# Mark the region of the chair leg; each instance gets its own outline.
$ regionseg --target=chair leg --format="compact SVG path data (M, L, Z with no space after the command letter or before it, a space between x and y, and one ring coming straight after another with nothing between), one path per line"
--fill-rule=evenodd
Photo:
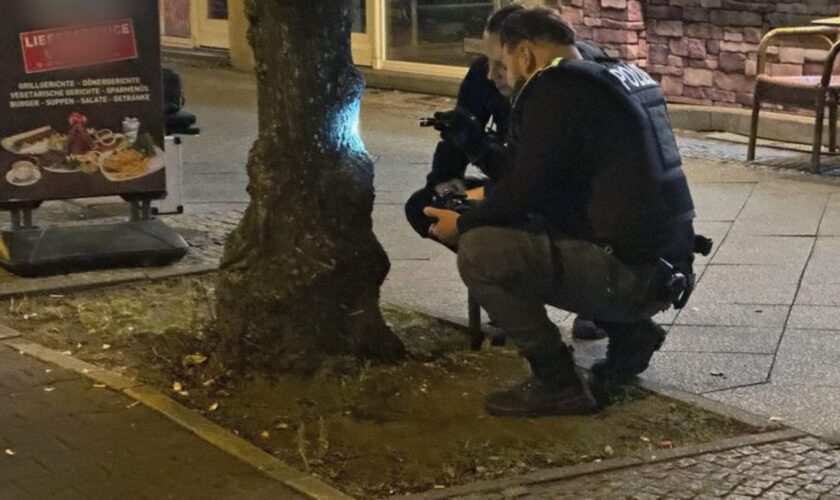
M832 94L829 104L829 150L832 154L837 152L837 131L838 109L838 96Z
M816 112L816 116L811 164L811 169L812 173L820 173L820 157L822 145L822 135L824 124L826 101L826 95L821 95L818 99Z
M470 294L468 294L468 321L469 323L468 330L470 341L470 346L472 350L477 351L481 350L485 337L481 327L481 307L478 301Z
M747 157L747 161L753 161L755 158L757 139L758 127L761 102L757 92L754 96L754 100L751 124Z

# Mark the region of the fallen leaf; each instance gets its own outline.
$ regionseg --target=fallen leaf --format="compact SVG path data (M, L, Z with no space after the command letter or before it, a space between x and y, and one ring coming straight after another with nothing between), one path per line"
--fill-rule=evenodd
M178 391L178 394L181 396L185 397L189 396L189 392L185 390L181 390L183 391Z
M103 344L102 347L103 350L107 350L111 349L112 346L109 344Z
M612 456L615 452L612 446L608 444L604 448L604 452L608 455Z
M16 455L16 452L11 449L7 449L9 448L5 449L5 454L9 456L12 456Z
M96 383L92 385L94 386L92 387L97 388L105 388L107 387L106 384L98 383Z
M664 440L660 442L659 445L661 448L673 448L673 444L672 441L666 440Z
M70 351L64 351L60 354L65 355L72 355L72 352Z
M260 433L260 437L264 439L268 439L270 437L270 433L266 430L265 430Z
M183 391L183 387L182 383L178 382L174 382L172 387L173 391L178 392L179 392Z
M217 410L219 408L219 404L218 402L214 402L213 405L212 403L208 409L208 411L212 412Z
M55 389L55 387L45 387L44 390L46 392L53 392Z
M650 442L650 438L649 438L645 436L640 436L640 440L643 442L648 443Z
M780 422L784 420L782 417L772 416L770 418L769 416L769 421L774 422Z
M45 373L51 373L52 371L52 369L45 369Z
M184 356L182 360L182 364L186 367L194 366L198 366L205 363L208 358L202 354L197 353L193 354Z
M277 423L274 428L278 430L286 430L290 428L289 424L285 423Z

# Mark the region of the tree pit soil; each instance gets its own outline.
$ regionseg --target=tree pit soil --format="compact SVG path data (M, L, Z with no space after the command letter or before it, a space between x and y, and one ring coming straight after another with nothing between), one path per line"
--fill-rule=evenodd
M521 419L489 417L482 404L487 393L509 386L527 375L527 367L512 348L487 348L480 352L469 352L463 328L391 305L382 306L388 323L406 344L411 358L400 366L370 366L351 359L338 359L312 377L244 375L235 369L238 363L215 352L205 332L212 326L215 277L207 276L121 286L71 294L6 300L0 311L0 322L16 329L28 339L148 383L297 468L308 471L354 496L371 498L443 488L473 481L521 474L544 468L584 463L671 447L702 443L757 431L742 423L631 387L622 400L594 416Z

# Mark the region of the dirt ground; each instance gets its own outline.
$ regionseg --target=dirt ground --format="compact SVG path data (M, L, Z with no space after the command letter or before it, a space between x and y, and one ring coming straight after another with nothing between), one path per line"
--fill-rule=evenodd
M740 423L636 389L628 389L625 399L595 416L530 419L493 418L483 412L485 394L516 382L527 374L527 367L511 348L490 348L478 353L468 351L465 331L450 324L392 306L384 306L387 320L409 348L411 360L397 367L366 366L350 359L340 359L313 378L241 376L228 369L226 360L208 350L205 333L213 322L214 278L210 276L131 285L85 292L5 301L0 310L0 322L22 331L26 337L50 347L121 372L155 386L296 467L307 470L355 496L374 498L529 472L540 468L588 462L655 449L699 443L755 431Z

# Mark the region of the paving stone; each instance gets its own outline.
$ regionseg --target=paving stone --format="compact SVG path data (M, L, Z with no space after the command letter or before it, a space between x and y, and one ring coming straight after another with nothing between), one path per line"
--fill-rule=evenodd
M692 195L697 206L698 219L702 221L735 221L747 202L755 187L755 184L742 184L720 183L711 184L703 183L694 183L692 187Z
M774 382L789 384L817 384L823 386L836 386L840 391L840 366L837 362L840 357L840 331L788 330L782 338L772 376Z
M814 434L833 440L840 438L840 420L836 417L840 409L840 391L835 387L827 387L814 384L802 385L789 385L774 382L751 387L745 387L708 394L706 397L751 411L758 414L783 418L785 423Z
M672 351L722 353L744 353L771 354L775 352L782 332L782 327L758 327L692 326L676 325L670 329L661 351L665 352Z
M822 236L840 236L840 194L832 194L829 199L825 214L819 228L819 234Z
M726 265L746 264L755 265L767 265L788 266L803 269L808 261L815 241L815 237L793 237L730 235L719 248L711 262L715 264Z
M816 306L794 305L792 309L788 326L793 329L798 329L805 330L810 329L833 330L840 330L840 306Z
M721 304L766 304L785 305L794 303L796 288L801 275L801 269L785 266L735 265L716 265L712 264L707 269L703 277L702 284L697 289L691 299L692 304L712 303Z
M760 186L751 196L732 229L732 234L779 236L791 235L796 236L816 236L823 213L828 200L829 194L793 192L782 193L776 192L763 192Z
M840 284L822 284L803 281L799 289L795 302L796 305L825 306L831 306L840 307Z
M691 301L686 309L681 311L674 322L678 325L701 326L765 327L784 327L790 307L786 306L723 304L716 304L696 303Z
M643 378L669 384L690 392L700 393L762 382L766 380L772 361L771 355L667 352L659 352L654 355L650 368L642 376Z
M785 499L793 497L811 498L813 494L824 495L834 487L792 476L779 483L784 472L800 474L795 468L796 464L810 459L802 454L811 452L812 438L803 438L798 440L778 442L754 447L747 447L720 452L702 454L688 459L640 466L528 486L529 498L575 499L586 498L626 499L631 498L752 498ZM720 465L730 460L758 455L772 455L779 458L770 466L748 468L743 473L733 474L727 481L720 478L729 471L728 465ZM830 462L840 462L840 450L826 445L810 458ZM483 495L456 497L460 500L471 498L495 498L493 491L486 491ZM698 466L705 466L701 469L706 472L698 473Z

